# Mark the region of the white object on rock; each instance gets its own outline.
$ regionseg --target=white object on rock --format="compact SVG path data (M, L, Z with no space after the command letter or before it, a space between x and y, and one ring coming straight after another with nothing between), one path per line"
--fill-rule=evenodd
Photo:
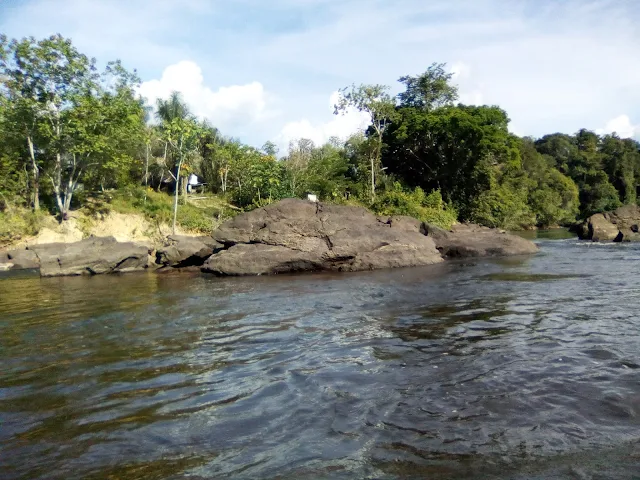
M307 199L312 202L316 203L318 202L317 197L317 195L311 194L307 194Z

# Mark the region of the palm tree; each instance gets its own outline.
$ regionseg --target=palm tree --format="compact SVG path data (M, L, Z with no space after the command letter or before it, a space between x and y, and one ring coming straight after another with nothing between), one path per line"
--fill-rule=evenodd
M172 91L168 99L157 99L156 104L157 109L156 114L156 118L161 122L170 122L176 118L185 119L190 118L193 116L187 105L183 100L180 92Z

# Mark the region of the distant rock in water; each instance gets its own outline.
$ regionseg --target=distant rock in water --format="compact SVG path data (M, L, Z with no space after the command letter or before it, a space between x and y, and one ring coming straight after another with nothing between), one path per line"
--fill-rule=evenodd
M224 275L255 275L302 271L353 271L428 265L442 262L444 257L507 255L535 253L538 248L530 241L492 229L470 226L459 226L450 231L441 230L409 217L376 217L364 208L316 203L295 199L286 199L279 202L238 216L222 225L213 235L215 240L224 245L225 249L211 256L204 264L203 271Z
M627 205L610 212L594 214L577 227L577 232L580 238L600 242L605 242L609 241L620 242L640 241L640 235L639 231L640 221L640 208L636 205Z

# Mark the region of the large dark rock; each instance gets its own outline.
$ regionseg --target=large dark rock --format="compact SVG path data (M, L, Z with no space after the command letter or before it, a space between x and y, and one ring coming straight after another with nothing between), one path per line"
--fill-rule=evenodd
M433 240L417 232L393 227L389 223L385 223L363 208L322 204L295 199L287 199L279 202L238 216L222 225L212 236L215 240L225 245L226 249L211 256L204 265L202 270L225 275L253 275L315 270L355 271L382 268L427 265L442 262Z
M214 239L224 245L225 249L212 255L204 264L203 271L224 275L254 275L301 271L329 270L348 271L427 265L441 262L446 257L513 255L536 253L537 247L531 241L493 229L468 225L456 226L451 231L442 230L406 216L377 217L363 208L321 204L294 199L285 200L238 216L222 225L213 235Z
M172 235L167 237L165 245L156 251L156 264L169 267L182 268L194 266L200 266L215 252L220 250L224 247L209 236L201 236L197 237L180 235Z
M610 212L600 213L590 216L577 230L579 237L583 239L587 239L600 242L613 241L617 242L640 241L640 235L639 231L640 221L640 208L636 205L627 205Z
M424 224L420 227L427 237L433 239L438 249L444 257L452 258L519 255L536 253L538 249L534 243L516 235L508 234L501 230L468 224L461 224L453 226L451 230L445 230L429 224Z
M56 243L30 246L29 250L34 251L39 260L41 276L58 276L113 273L121 273L145 270L149 265L149 258L150 248L145 245L129 242L118 242L112 237L91 237L81 241L72 243Z

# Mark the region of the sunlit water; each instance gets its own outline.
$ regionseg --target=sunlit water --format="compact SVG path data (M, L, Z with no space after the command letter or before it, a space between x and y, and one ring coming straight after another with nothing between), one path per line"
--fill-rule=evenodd
M0 280L0 479L308 478L640 478L640 282L640 245L598 245L570 239L538 241L542 251L534 257L469 261L432 267L360 273L223 279L202 275L136 275L48 279L17 277Z

